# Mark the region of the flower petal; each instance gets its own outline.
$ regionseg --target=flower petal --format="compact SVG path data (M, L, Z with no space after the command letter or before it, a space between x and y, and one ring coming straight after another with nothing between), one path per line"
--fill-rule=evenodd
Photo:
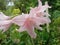
M5 20L10 18L11 17L4 15L1 11L0 14L0 20Z
M11 23L12 20L2 20L1 22L0 20L0 25L7 25L7 24Z
M50 23L51 22L49 18L47 17L35 17L34 21L35 21L37 25L42 25L48 23Z
M12 23L14 23L20 26L24 24L24 22L26 19L28 15L20 15L15 17L11 20L13 20Z
M42 4L41 0L38 0L38 4L39 2L38 6L42 6Z
M18 31L18 32L22 32L27 30L25 28L21 26Z
M29 29L27 29L28 34L32 37L30 38L36 38L36 33L34 31L34 27L31 26Z
M3 30L4 33L7 29L8 31L8 27L9 28L11 24L11 20L3 20L5 21L0 21L0 30Z

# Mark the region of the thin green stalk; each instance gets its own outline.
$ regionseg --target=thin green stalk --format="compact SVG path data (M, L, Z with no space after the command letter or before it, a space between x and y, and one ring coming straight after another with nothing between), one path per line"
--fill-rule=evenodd
M32 38L31 37L32 45L34 45L34 42Z

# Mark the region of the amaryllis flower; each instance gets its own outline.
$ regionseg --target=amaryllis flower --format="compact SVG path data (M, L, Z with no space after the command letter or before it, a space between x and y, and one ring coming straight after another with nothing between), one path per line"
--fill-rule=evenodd
M18 16L17 16L13 18L13 23L14 23L20 26L19 30L18 31L20 32L27 31L29 35L33 38L36 38L36 33L34 32L34 28L37 28L41 30L43 29L38 25L46 24L44 23L49 23L50 22L49 18L47 21L47 18L43 17L39 18L40 17L33 16L29 14L23 14Z
M9 21L10 17L5 15L1 12L0 13L0 30L3 30L4 33L7 29L8 31L8 27L9 28L11 24L11 20L10 19Z

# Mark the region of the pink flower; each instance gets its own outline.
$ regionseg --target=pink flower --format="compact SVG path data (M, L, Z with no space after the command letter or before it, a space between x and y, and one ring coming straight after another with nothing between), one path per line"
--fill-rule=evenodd
M8 20L11 18L5 15L1 12L0 13L0 30L3 30L4 33L7 29L8 31L8 27L9 28L11 24L11 20Z
M19 30L18 31L20 32L27 31L29 35L33 38L36 38L36 33L34 32L34 28L37 28L41 30L43 29L38 25L40 25L50 22L49 18L48 21L46 17L41 17L41 18L34 16L33 16L29 14L23 14L18 16L17 16L13 18L13 23L14 23L20 26Z

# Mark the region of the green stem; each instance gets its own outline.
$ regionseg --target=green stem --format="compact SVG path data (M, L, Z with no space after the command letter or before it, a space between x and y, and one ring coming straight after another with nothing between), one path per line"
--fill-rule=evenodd
M47 32L49 32L49 24L47 22L46 26L47 24Z
M32 45L34 45L34 42L32 38L31 37Z

